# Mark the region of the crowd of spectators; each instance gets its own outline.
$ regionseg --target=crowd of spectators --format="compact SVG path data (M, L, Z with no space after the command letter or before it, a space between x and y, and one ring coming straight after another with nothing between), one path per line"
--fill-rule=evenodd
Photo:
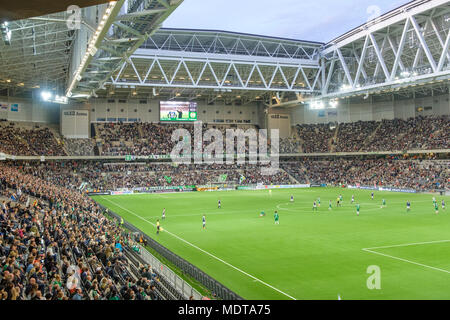
M298 125L295 127L298 136L302 142L302 148L304 153L325 153L333 151L338 152L381 151L421 150L444 149L450 148L450 116L420 116L406 120L398 119L377 121L360 121L351 123L329 124L310 124ZM338 130L336 138L334 138L335 134L335 130Z
M330 184L334 185L341 184L381 185L385 186L411 188L418 190L427 190L443 188L449 188L450 162L446 161L387 159L367 160L340 158L321 160L305 158L301 160L280 161L280 171L273 175L264 175L261 166L246 164L239 165L217 164L183 164L177 165L171 162L160 163L152 162L132 163L122 162L80 161L14 162L14 166L24 173L53 185L64 187L75 191L84 185L84 189L104 191L111 190L153 187L184 186L198 186L226 184L266 184L289 184L293 182L290 177L294 178L300 183Z
M334 136L336 131L336 125L328 124L304 124L295 126L298 136L302 142L302 149L303 153L326 153L331 151L330 149L332 142Z
M379 125L379 123L372 121L357 121L359 122L345 123L339 124L338 134L335 143L335 152L357 152L363 147L365 143L371 136Z
M449 188L450 170L450 161L431 161L380 159L374 160L362 160L337 158L332 160L316 160L304 159L301 164L307 171L300 170L300 163L295 163L285 164L283 167L286 171L299 180L304 181L306 175L310 183L317 184L346 185L384 186L406 188L423 191ZM294 171L297 166L299 171Z
M113 190L128 188L164 186L174 186L222 184L289 184L291 179L282 169L273 175L263 175L259 165L197 164L184 165L186 164L175 165L171 163L142 163L138 164L128 163L112 163L97 161L52 161L50 162L15 162L15 166L23 172L52 184L65 187L74 190L79 190L83 183L87 183L85 187L92 190Z
M0 152L11 155L50 156L61 156L66 155L62 147L48 127L40 128L39 126L32 128L19 126L13 122L5 122L0 125Z
M88 138L84 139L64 139L63 142L64 146L67 151L68 155L75 156L94 156L95 154L94 150L95 146L95 143L93 139L89 139Z
M307 172L306 168L302 165L302 163L297 161L295 162L285 161L287 162L281 162L280 165L283 170L290 175L301 184L307 184L309 181Z
M279 147L280 145L279 153L282 154L289 154L300 153L300 150L301 144L300 140L293 138L280 138Z
M134 237L119 226L114 220L107 219L100 207L86 196L73 190L51 183L31 174L24 173L21 167L3 162L0 166L0 196L3 200L0 211L0 300L153 300L161 298L160 291L156 288L160 283L157 275L150 266L143 264L135 265L127 257L127 249L137 247Z
M377 151L390 150L395 151L420 149L424 150L437 149L446 149L450 148L450 116L432 116L430 117L422 117L410 118L407 120L398 119L390 120L383 120L380 127L374 136L362 147L362 151Z
M450 148L450 116L436 116L418 117L405 120L399 119L377 121L361 121L350 123L306 124L294 126L295 133L291 138L280 138L280 154L295 153L361 152L374 151L389 151L446 149ZM0 152L13 155L58 156L68 155L81 156L89 156L94 155L95 146L99 146L103 156L116 156L135 155L139 156L160 155L169 155L178 141L172 141L172 133L178 129L185 129L190 134L192 147L194 143L194 124L128 123L97 123L95 129L97 142L93 139L63 139L53 133L46 127L22 127L13 122L5 122L1 124L0 137ZM228 141L226 137L226 130L232 127L225 125L211 125L203 124L203 135L207 129L216 129L223 135L223 148L225 153L227 143L232 144L235 152L237 148L236 141ZM247 125L238 128L245 130L252 127L258 133L257 127ZM249 151L248 137L246 138L245 153ZM203 150L209 145L210 141L203 141ZM179 140L188 139L180 137Z

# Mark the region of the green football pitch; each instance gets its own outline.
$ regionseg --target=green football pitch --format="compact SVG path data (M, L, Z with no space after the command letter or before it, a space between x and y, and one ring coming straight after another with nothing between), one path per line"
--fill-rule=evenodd
M241 296L246 299L332 299L395 299L450 299L450 209L442 210L441 200L449 201L450 197L435 196L439 204L439 214L435 213L431 194L410 194L390 192L375 192L374 201L370 197L371 191L334 188L312 188L308 189L281 189L254 191L194 192L189 193L145 194L110 196L94 196L95 200L109 208L172 251L190 262ZM360 205L360 215L356 216L356 206L350 202L353 194ZM157 236L155 225L158 218L164 230ZM313 213L313 201L320 197L321 206ZM336 199L341 193L343 197L342 207L336 207ZM279 225L274 224L274 210L279 212ZM202 214L206 214L206 230L202 228ZM161 220L162 208L166 208L166 220ZM408 199L411 203L411 211L405 211ZM386 201L386 207L381 208L383 197ZM221 199L222 208L218 209L217 201ZM332 200L332 210L328 209L329 200ZM259 217L261 211L266 213L265 217ZM295 201L290 203L291 193ZM368 288L378 284L378 288Z

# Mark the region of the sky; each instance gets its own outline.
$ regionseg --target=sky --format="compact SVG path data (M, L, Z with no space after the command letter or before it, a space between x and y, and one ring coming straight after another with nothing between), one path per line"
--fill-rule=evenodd
M185 0L164 23L162 27L173 28L208 29L230 31L321 42L328 42L358 26L378 16L411 1L409 0Z

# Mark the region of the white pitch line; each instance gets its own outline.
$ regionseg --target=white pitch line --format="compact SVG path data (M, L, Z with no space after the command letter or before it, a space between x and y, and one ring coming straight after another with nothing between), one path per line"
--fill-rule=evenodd
M170 232L165 229L164 231L169 234L183 242L204 253L215 259L236 270L268 287L288 297L293 300L297 300L295 298L276 288L269 284L238 268L210 253L189 242ZM140 216L126 208L118 204L111 200L107 199L102 196L101 197L101 198L112 203L113 204L130 213L144 221L154 226L156 225Z
M437 241L419 242L414 243L410 243L394 245L385 246L366 248L361 249L363 250L382 249L385 248L401 247L417 245L430 244L441 243L450 242L450 240L437 240Z
M450 274L450 271L447 270L434 267L423 264L409 260L385 254L367 249L361 249L364 251L371 253L376 254L394 259L405 262L420 266L438 271L444 272Z

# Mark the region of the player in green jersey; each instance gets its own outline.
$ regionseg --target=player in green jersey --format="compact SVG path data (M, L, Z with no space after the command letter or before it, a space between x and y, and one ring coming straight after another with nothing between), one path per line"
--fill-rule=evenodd
M279 216L277 211L275 211L274 218L275 224L279 224Z

